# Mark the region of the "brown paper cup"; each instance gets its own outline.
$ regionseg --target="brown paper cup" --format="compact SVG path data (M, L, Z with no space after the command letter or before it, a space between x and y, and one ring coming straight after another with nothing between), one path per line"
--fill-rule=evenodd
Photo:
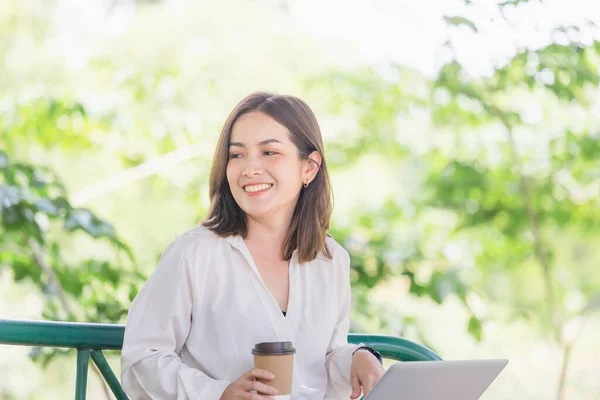
M277 389L281 395L291 394L293 372L294 354L287 355L254 355L254 364L256 368L263 369L273 373L275 379L270 381L268 380L257 379L261 382Z
M290 342L269 342L257 344L253 350L255 368L263 369L269 371L276 377L272 381L259 379L257 380L278 390L280 396L274 397L278 399L282 396L290 395L292 390L293 370L295 351Z

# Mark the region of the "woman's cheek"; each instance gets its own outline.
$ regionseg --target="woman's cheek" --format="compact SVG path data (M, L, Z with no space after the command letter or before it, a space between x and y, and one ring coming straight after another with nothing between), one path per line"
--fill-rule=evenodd
M270 167L285 168L285 160L284 158L279 156L275 156L268 159L267 162Z

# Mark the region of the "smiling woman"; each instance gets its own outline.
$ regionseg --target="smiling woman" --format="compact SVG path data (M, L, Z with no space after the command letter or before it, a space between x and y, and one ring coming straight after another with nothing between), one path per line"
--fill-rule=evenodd
M249 218L248 223L264 218L288 220L293 218L294 210L301 192L302 182L308 183L318 172L321 156L316 150L305 160L300 158L296 147L290 139L288 129L263 112L250 112L239 117L232 127L230 147L230 159L227 165L226 175L231 192L238 205ZM263 137L274 137L262 140Z
M278 96L266 93L254 93L242 101L232 112L225 123L218 142L210 178L211 208L203 225L223 236L238 234L246 238L249 224L255 218L267 217L292 221L283 245L283 259L289 260L294 250L298 249L299 258L302 262L314 259L321 250L330 258L325 239L332 209L330 184L319 125L312 111L302 100L291 96ZM257 184L272 185L258 191ZM252 216L248 221L246 215Z
M210 176L211 208L203 224L181 235L166 249L155 271L133 302L129 312L122 353L122 383L127 394L134 398L221 400L250 399L313 400L355 398L368 393L384 373L377 352L365 346L348 343L350 297L350 259L347 251L328 235L331 206L331 193L319 126L310 108L298 98L255 92L242 101L229 116L219 138ZM253 368L252 348L263 342L292 342L295 350L292 369L285 376L278 376L282 371ZM281 379L289 383L279 393Z

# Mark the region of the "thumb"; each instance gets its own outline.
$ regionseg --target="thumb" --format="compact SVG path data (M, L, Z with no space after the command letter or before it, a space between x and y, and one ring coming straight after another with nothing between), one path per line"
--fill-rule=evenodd
M361 389L359 381L358 376L355 372L351 375L351 379L352 393L349 399L356 399L360 396L361 392Z

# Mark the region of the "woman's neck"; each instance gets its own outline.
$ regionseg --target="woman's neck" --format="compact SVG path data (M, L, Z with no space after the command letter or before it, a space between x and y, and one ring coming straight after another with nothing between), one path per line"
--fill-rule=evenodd
M245 241L252 247L261 249L261 252L268 254L272 257L282 259L284 242L287 236L291 220L291 217L273 218L266 220L255 219L249 216L247 218L247 225L248 233Z

